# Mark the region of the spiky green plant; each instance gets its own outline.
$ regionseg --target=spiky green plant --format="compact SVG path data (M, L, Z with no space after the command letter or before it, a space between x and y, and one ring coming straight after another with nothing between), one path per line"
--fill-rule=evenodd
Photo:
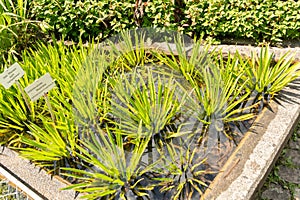
M159 151L163 161L161 166L156 173L163 175L161 177L153 179L159 181L160 191L162 193L170 193L171 199L193 199L197 198L199 199L204 190L208 187L208 181L203 177L208 174L212 174L217 172L206 169L206 157L198 146L192 143L193 140L189 139L176 139L172 141L165 144L163 148Z
M73 107L72 103L73 99L73 86L77 72L81 67L83 62L89 53L94 50L94 46L92 43L90 47L83 47L82 43L77 46L67 47L61 43L44 45L46 44L39 43L36 48L39 50L30 49L22 54L23 63L19 63L25 72L25 74L19 81L22 88L27 86L46 72L49 72L56 81L56 87L50 91L49 96L56 118L60 118L62 109L66 113L65 117L72 116L73 112ZM46 104L44 98L42 98L35 102L30 102L30 109L27 108L23 97L20 90L15 85L6 90L1 88L0 103L0 111L1 109L0 124L1 130L0 132L1 144L8 144L12 146L20 146L19 136L24 136L29 129L27 125L32 123L37 125L43 127L42 123L39 116L50 117L49 109Z
M124 31L122 32L121 32L118 38L111 38L111 40L107 40L107 42L103 43L109 45L105 48L108 48L111 52L110 56L113 56L109 58L111 61L115 61L115 64L114 69L118 68L130 70L135 67L139 65L144 65L147 59L145 45L145 33L143 33L143 31L138 32L136 31ZM116 40L118 41L113 41Z
M79 152L75 154L85 163L86 170L82 170L71 168L62 168L67 171L66 175L76 178L79 182L64 189L72 189L87 194L82 197L90 200L102 197L106 197L109 199L124 199L148 196L147 191L151 191L154 187L148 183L145 184L143 175L149 171L155 164L147 166L141 165L141 159L149 142L151 137L151 133L143 133L141 124L140 122L137 135L144 135L145 137L138 137L136 143L130 152L127 152L124 147L122 133L118 131L112 133L108 128L105 134L98 126L99 135L94 133L90 130L86 130L90 135L89 140L85 139L80 141L78 146Z
M210 123L210 119L213 117L221 118L225 122L242 120L246 120L254 116L253 114L245 113L239 116L238 114L250 109L249 107L245 108L238 107L243 103L250 94L250 92L245 92L244 87L248 80L246 79L241 83L242 70L227 70L236 68L236 62L228 62L228 66L224 67L222 60L220 66L216 64L213 64L211 57L216 57L221 54L221 52L217 53L213 50L211 54L215 56L208 55L209 46L202 47L200 41L196 42L193 47L188 56L187 50L184 47L184 42L180 38L176 40L176 53L169 48L171 55L167 55L163 53L153 53L158 57L160 61L167 65L171 68L181 72L181 73L190 83L196 95L196 100L193 96L189 102L197 114L200 121L206 123Z
M20 55L22 50L26 49L27 47L31 46L35 43L37 39L42 39L41 35L43 35L42 27L47 24L35 20L31 20L29 17L30 11L29 13L28 7L29 1L25 0L18 0L14 1L10 0L0 0L0 55L1 53L0 63L7 61L11 61L6 58L12 58L17 59Z
M269 46L261 48L259 56L252 51L251 58L245 61L240 56L240 61L242 65L245 69L245 76L242 78L249 80L246 85L248 90L252 91L256 91L258 94L258 100L264 99L268 96L272 98L281 90L287 85L294 80L300 75L300 62L293 64L293 55L288 52L281 56L275 63L274 58L274 53L270 53Z
M18 106L24 106L24 99L21 97L18 98L22 103L14 102L14 108L17 112L10 109L8 115L3 115L0 121L4 129L2 130L7 130L6 135L12 134L14 129L19 130L11 142L11 146L18 146L18 150L22 156L33 161L38 165L55 171L53 173L59 173L59 167L74 164L76 157L74 153L76 150L76 146L78 135L78 128L75 123L75 119L73 111L74 106L73 91L73 85L75 81L76 74L80 69L83 61L94 47L92 43L91 48L84 48L81 43L76 47L67 47L60 43L53 45L38 44L38 51L29 51L24 53L24 63L20 63L26 73L20 82L23 87L29 84L44 73L48 71L56 81L56 87L48 94L55 118L55 122L51 119L48 106L43 98L35 102L31 102L31 111L27 109L25 115L17 114L21 111ZM11 114L11 120L19 126L12 126L12 122L4 124L8 119ZM11 94L11 98L16 99L16 95L21 96L19 90L16 94ZM8 92L11 90L2 91L6 94L3 98L9 98ZM1 102L0 105L4 106L6 102ZM24 128L20 130L16 129L19 127ZM19 116L23 117L21 120Z
M41 167L47 167L51 172L59 174L59 167L74 164L76 159L75 155L77 139L77 131L71 116L66 116L62 112L59 117L56 114L56 122L49 122L47 118L42 118L42 127L35 124L28 124L29 130L28 135L20 137L20 142L27 146L18 148L16 149L19 150L21 156L32 161Z
M123 74L118 78L116 83L114 83L114 89L115 101L112 97L111 106L111 113L115 118L116 122L115 123L117 128L121 129L125 133L132 136L136 135L140 120L145 131L153 134L158 133L166 127L179 112L185 102L185 99L187 92L183 90L180 91L181 87L179 87L177 81L172 76L172 74L164 74L154 73L150 66L145 69L137 70L130 74ZM140 72L144 70L144 73Z
M192 44L188 44L191 46L186 46L189 45L185 43L184 38L180 37L178 34L176 39L175 37L175 43L176 49L172 49L169 45L168 47L169 51L168 53L165 53L154 51L151 52L157 57L159 61L173 69L179 72L187 79L191 78L196 79L199 81L201 79L201 75L200 75L198 70L197 69L202 66L207 64L209 45L207 45L203 47L200 40Z
M76 122L82 125L86 126L97 123L101 124L108 112L108 82L105 76L105 72L110 63L106 61L106 57L101 50L93 52L87 57L85 62L83 63L83 67L77 72L81 76L77 76L73 86L73 100L72 98L73 105L73 109Z
M203 113L200 113L199 120L205 123L210 123L211 117L220 118L224 123L234 121L241 121L249 119L255 116L250 113L242 113L245 111L250 109L250 107L243 108L241 106L246 99L250 94L249 90L248 92L244 91L244 87L248 80L244 80L245 83L239 84L240 79L242 75L242 70L239 75L227 70L221 69L216 65L212 64L207 66L203 66L203 68L199 70L202 76L203 84L201 85L191 78L190 81L194 87L197 99L200 103L198 107L202 108Z
M0 93L1 102L0 107L1 112L0 119L1 117L0 124L0 129L1 127L0 136L0 145L6 144L7 142L12 140L13 138L17 137L18 134L23 133L26 131L26 125L23 123L26 122L30 118L33 122L35 117L28 112L26 105L21 94L18 90L17 88L10 88L10 90L5 91L3 88Z

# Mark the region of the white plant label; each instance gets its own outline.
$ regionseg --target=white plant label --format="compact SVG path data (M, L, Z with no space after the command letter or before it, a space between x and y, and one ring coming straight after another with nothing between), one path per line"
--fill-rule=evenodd
M10 88L13 84L21 78L25 73L21 67L18 63L16 63L14 64L8 68L4 70L4 72L0 74L0 82L4 87L6 89Z
M25 88L25 91L28 95L32 101L36 101L37 100L52 89L55 85L55 83L53 79L52 78L49 73L47 73L41 77L33 82L33 83Z

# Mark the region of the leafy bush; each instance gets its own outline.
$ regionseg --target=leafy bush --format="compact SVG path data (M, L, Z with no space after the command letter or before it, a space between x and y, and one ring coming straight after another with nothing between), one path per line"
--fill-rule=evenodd
M168 1L160 0L144 2L138 4L133 0L94 1L48 0L37 0L30 2L33 8L31 16L38 20L41 20L51 25L57 37L63 37L70 40L76 41L80 38L87 40L91 38L104 39L124 29L131 29L139 25L143 27L162 27L179 31L186 34L199 37L203 35L207 38L213 38L219 40L226 38L238 38L249 39L259 42L270 42L275 43L283 40L300 39L300 2L291 0L286 1L282 0L278 1L248 0L221 0L199 1L190 0Z
M147 2L147 3L145 7L145 14L143 20L143 26L146 27L150 26L157 27L163 27L170 30L171 29L177 29L177 26L175 18L175 9L176 9L173 1L170 1L159 0L155 1Z
M269 41L273 42L277 42L288 39L299 39L300 35L300 28L299 15L300 3L297 1L287 0L289 1L265 1L261 0L257 1L239 0L230 0L204 1L198 1L187 0L186 8L185 12L186 16L186 23L191 25L185 30L189 33L196 33L198 34L204 32L205 35L221 39L225 37L236 38L246 38L253 39L257 42Z
M133 16L134 2L133 0L129 1L109 0L99 1L95 0L89 1L55 0L36 0L31 2L33 9L31 15L38 20L42 20L52 26L57 37L63 37L70 40L77 41L80 39L87 40L93 38L98 39L102 39L122 30L133 26L134 22Z

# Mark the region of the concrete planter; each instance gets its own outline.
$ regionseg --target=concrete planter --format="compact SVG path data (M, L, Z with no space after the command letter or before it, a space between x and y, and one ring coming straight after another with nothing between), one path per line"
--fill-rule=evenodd
M278 96L280 104L273 101L270 105L271 109L264 109L255 121L251 129L247 132L242 140L205 193L202 198L210 200L215 199L225 200L228 199L249 199L253 198L257 189L261 187L266 176L272 167L282 149L289 138L294 128L298 121L300 110L300 89L299 91L300 82L296 81L288 87ZM52 177L42 170L25 160L20 158L17 153L5 148L0 157L0 176L4 177L26 193L34 199L66 200L75 198L75 191L61 191L60 189L64 187L68 184L58 177ZM249 55L250 50L258 50L258 48L253 48L242 46L223 46L222 50L225 55L229 52L233 53L237 50L242 52L245 55ZM275 54L275 59L282 55L284 50L275 48L271 49ZM163 51L167 51L165 44L153 44L154 48L159 48ZM291 51L296 53L296 61L300 60L300 49L291 49Z
M44 171L30 163L30 162L19 157L17 153L9 149L5 148L3 152L0 155L0 177L4 178L12 183L12 185L16 187L21 190L34 200L42 200L46 199L53 200L71 200L75 198L75 191L63 191L60 189L66 187L68 183L56 176L52 177Z

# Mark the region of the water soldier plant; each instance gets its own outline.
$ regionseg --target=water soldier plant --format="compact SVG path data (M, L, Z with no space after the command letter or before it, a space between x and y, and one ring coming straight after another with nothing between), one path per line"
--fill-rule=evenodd
M103 44L85 47L81 44L67 47L59 43L46 45L40 44L37 51L31 50L25 52L22 56L23 63L20 63L26 73L20 81L23 88L47 71L56 81L57 86L48 94L55 118L55 123L52 119L43 99L30 103L32 113L28 110L18 88L14 86L9 90L1 89L0 110L1 139L9 146L19 151L20 155L30 160L52 173L60 175L72 183L67 189L73 189L84 194L85 199L189 199L200 198L228 157L257 114L267 104L260 104L264 99L272 100L282 88L299 76L299 64L292 64L292 57L286 54L278 62L274 62L267 47L263 48L259 57L253 53L251 58L244 59L237 53L224 58L220 52L209 53L209 46L201 46L201 41L197 41L192 45L181 36L174 34L175 48L168 42L168 51L152 48L146 48L149 42L149 32L142 30L125 32ZM14 104L12 109L7 102Z

